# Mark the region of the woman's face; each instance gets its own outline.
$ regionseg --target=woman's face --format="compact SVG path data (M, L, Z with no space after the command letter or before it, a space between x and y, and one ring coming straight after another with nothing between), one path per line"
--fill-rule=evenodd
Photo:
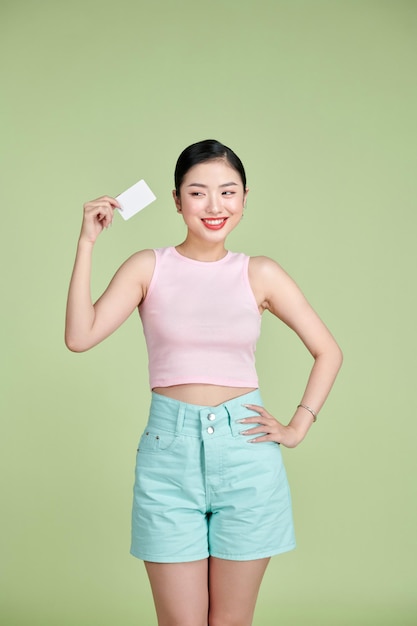
M174 189L173 194L177 210L181 213L191 235L206 241L218 242L225 239L228 234L236 227L242 216L248 190L244 190L241 177L238 172L234 169L223 159L215 159L193 166L186 174L182 182L178 198Z

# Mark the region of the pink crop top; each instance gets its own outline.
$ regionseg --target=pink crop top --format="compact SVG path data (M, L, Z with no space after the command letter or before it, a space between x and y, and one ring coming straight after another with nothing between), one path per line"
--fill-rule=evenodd
M173 247L155 249L156 261L154 272L146 297L139 308L148 351L150 383L151 388L190 383L200 383L238 387L259 387L255 364L255 349L260 332L261 318L255 298L249 283L248 274L249 257L241 253L228 252L224 258L215 262L201 262L184 257Z

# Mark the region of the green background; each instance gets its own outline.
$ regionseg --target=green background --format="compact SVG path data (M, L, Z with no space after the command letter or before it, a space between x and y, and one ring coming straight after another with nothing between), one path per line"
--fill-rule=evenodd
M345 363L330 399L302 447L283 451L292 486L298 545L297 550L273 559L260 594L255 626L417 625L416 392L416 217L417 5L416 1L212 0L72 2L5 0L1 1L2 203L1 445L0 622L6 626L150 626L156 624L149 586L141 563L129 555L130 511L136 444L145 420L149 397L144 340L135 313L116 334L87 354L71 354L63 345L65 302L84 202L105 193L115 195L143 177L157 195L157 202L125 224L116 214L114 226L99 239L95 254L93 288L97 297L119 264L136 249L180 243L185 231L171 199L174 161L185 145L204 138L217 138L235 149L245 164L251 189L245 219L229 240L231 249L272 256L295 278L345 350ZM257 360L266 407L283 421L289 418L302 393L311 360L296 336L270 316L265 316Z

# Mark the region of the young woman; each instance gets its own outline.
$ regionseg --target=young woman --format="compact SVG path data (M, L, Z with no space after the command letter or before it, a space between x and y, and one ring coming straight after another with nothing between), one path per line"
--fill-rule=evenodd
M175 247L138 251L122 265L99 300L93 305L90 293L91 260L94 244L100 232L111 224L117 201L107 195L86 203L68 299L66 325L66 345L75 352L89 349L114 332L138 306L147 342L152 399L148 423L140 441L137 457L132 524L132 554L144 560L153 592L159 626L250 626L259 587L270 557L295 547L289 490L279 444L293 448L303 440L328 395L343 359L338 345L291 278L273 259L228 252L225 238L241 221L248 193L244 168L236 153L215 140L206 140L187 147L176 164L174 202L187 227L184 241ZM262 313L267 310L295 331L315 360L304 393L287 425L274 418L264 407L259 391L254 356Z

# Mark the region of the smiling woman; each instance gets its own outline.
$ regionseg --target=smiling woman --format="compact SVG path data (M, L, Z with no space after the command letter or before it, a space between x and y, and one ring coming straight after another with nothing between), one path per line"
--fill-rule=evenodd
M252 257L226 250L226 237L241 221L248 192L244 167L234 151L213 139L190 145L180 154L175 171L174 202L186 225L186 238L177 246L137 252L119 268L103 295L93 305L89 291L93 245L102 230L110 225L118 202L107 195L86 203L76 259L68 297L66 328L66 344L73 351L87 350L111 334L138 306L147 344L152 398L148 421L138 448L132 522L131 554L144 560L153 591L159 626L251 626L259 586L271 556L295 548L290 495L279 444L294 448L303 440L328 395L342 361L341 351L330 333L291 278L275 261L266 257ZM315 360L302 398L295 401L296 410L286 425L274 418L263 406L255 365L255 353L263 311L268 310L295 331Z
M208 253L211 260L213 253L212 246L217 240L219 258L225 255L225 238L232 229L236 227L242 217L248 191L244 186L240 175L228 162L226 158L217 158L193 166L182 177L182 183L179 191L174 190L173 195L177 210L181 214L188 228L187 241L182 244L177 249L186 255L185 250L196 243L196 248L193 254L202 254L201 243L200 239L204 230L215 231L222 231L220 237L207 239L207 243L210 247Z

